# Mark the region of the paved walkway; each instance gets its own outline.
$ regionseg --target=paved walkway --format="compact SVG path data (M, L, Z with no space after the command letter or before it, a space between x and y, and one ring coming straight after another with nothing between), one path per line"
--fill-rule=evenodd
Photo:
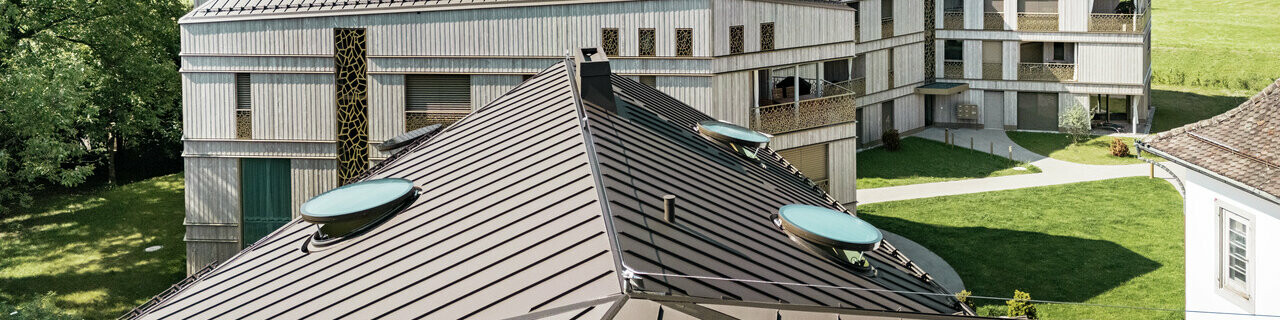
M1054 159L1037 154L1019 146L1007 137L1003 131L997 130L967 129L952 129L957 147L968 147L972 136L976 150L987 152L994 143L995 154L1004 157L1008 157L1009 147L1013 146L1013 158L1018 161L1027 162L1040 168L1042 173L985 178L858 190L857 199L860 204L973 193L1102 180L1122 177L1145 176L1149 174L1149 164L1115 165L1092 165L1080 164ZM944 128L929 128L913 136L939 141L944 141ZM1156 177L1168 180L1172 179L1168 173L1157 167ZM1172 166L1176 174L1182 176L1181 168Z

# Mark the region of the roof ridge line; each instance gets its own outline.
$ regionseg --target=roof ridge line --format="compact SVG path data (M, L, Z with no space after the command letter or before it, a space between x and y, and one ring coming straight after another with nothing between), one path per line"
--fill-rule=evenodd
M618 279L620 294L629 294L628 278L633 274L633 269L625 265L621 255L621 246L618 240L616 229L608 199L593 136L590 128L588 115L585 110L576 74L577 69L571 49L566 54L564 61L567 76L571 94L578 118L579 132L582 136L588 162L595 188L597 192L602 217L605 224L606 235L609 240L610 252L613 258L615 267L615 275Z

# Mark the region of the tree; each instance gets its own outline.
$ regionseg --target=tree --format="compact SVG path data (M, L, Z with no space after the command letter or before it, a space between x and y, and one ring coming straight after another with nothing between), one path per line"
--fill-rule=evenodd
M1091 126L1092 114L1089 109L1083 106L1077 104L1067 108L1065 112L1060 115L1059 123L1061 128L1070 135L1074 143L1078 143L1088 137L1091 132Z
M82 183L100 167L106 166L108 183L115 183L116 156L121 147L169 147L169 153L176 157L180 131L179 33L176 21L190 6L179 0L0 0L0 212L13 203L24 205L30 202L32 192L50 184L72 186Z

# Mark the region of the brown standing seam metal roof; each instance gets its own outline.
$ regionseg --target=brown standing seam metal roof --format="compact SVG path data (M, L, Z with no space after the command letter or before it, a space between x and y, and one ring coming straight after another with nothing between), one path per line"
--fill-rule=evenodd
M1175 161L1184 162L1246 185L1276 197L1280 197L1280 79L1239 106L1220 115L1154 135L1142 141L1146 147L1173 157Z
M961 312L950 297L721 280L710 278L732 278L815 285L946 293L888 243L867 255L880 272L874 277L856 274L798 248L767 218L783 204L800 203L843 209L768 149L761 152L762 163L748 161L698 136L693 125L710 117L654 89L616 75L612 79L616 94L623 101L616 115L577 100L571 63L558 63L424 143L414 144L377 169L369 178L397 177L410 179L425 192L409 208L365 234L307 254L299 250L316 227L299 219L291 222L180 290L139 311L143 318L345 318L360 319L461 318L494 319L533 314L561 314L565 307L599 317L608 297L634 292L726 301L830 307L939 315ZM678 213L675 225L662 220L661 195L676 194ZM629 271L664 275L640 275L641 281L625 279ZM675 275L711 277L697 280Z

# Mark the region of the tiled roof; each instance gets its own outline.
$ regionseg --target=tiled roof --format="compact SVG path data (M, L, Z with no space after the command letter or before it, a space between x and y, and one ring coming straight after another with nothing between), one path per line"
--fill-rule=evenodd
M606 298L631 292L737 303L787 304L855 310L947 315L962 311L941 287L887 242L867 256L879 273L872 275L853 272L801 249L768 219L783 204L799 203L844 209L770 150L763 150L761 163L744 159L698 135L693 125L710 117L652 88L614 74L610 82L621 102L617 114L578 101L572 63L558 63L426 142L407 149L369 176L409 178L425 192L410 207L367 233L318 251L300 251L316 227L300 220L293 221L175 293L140 312L142 318L388 318L495 319L532 314L600 316L611 307ZM677 195L678 223L663 220L660 196ZM899 291L926 292L937 296L904 294Z
M1280 79L1239 106L1218 116L1154 135L1143 141L1149 147L1183 161L1280 198Z

